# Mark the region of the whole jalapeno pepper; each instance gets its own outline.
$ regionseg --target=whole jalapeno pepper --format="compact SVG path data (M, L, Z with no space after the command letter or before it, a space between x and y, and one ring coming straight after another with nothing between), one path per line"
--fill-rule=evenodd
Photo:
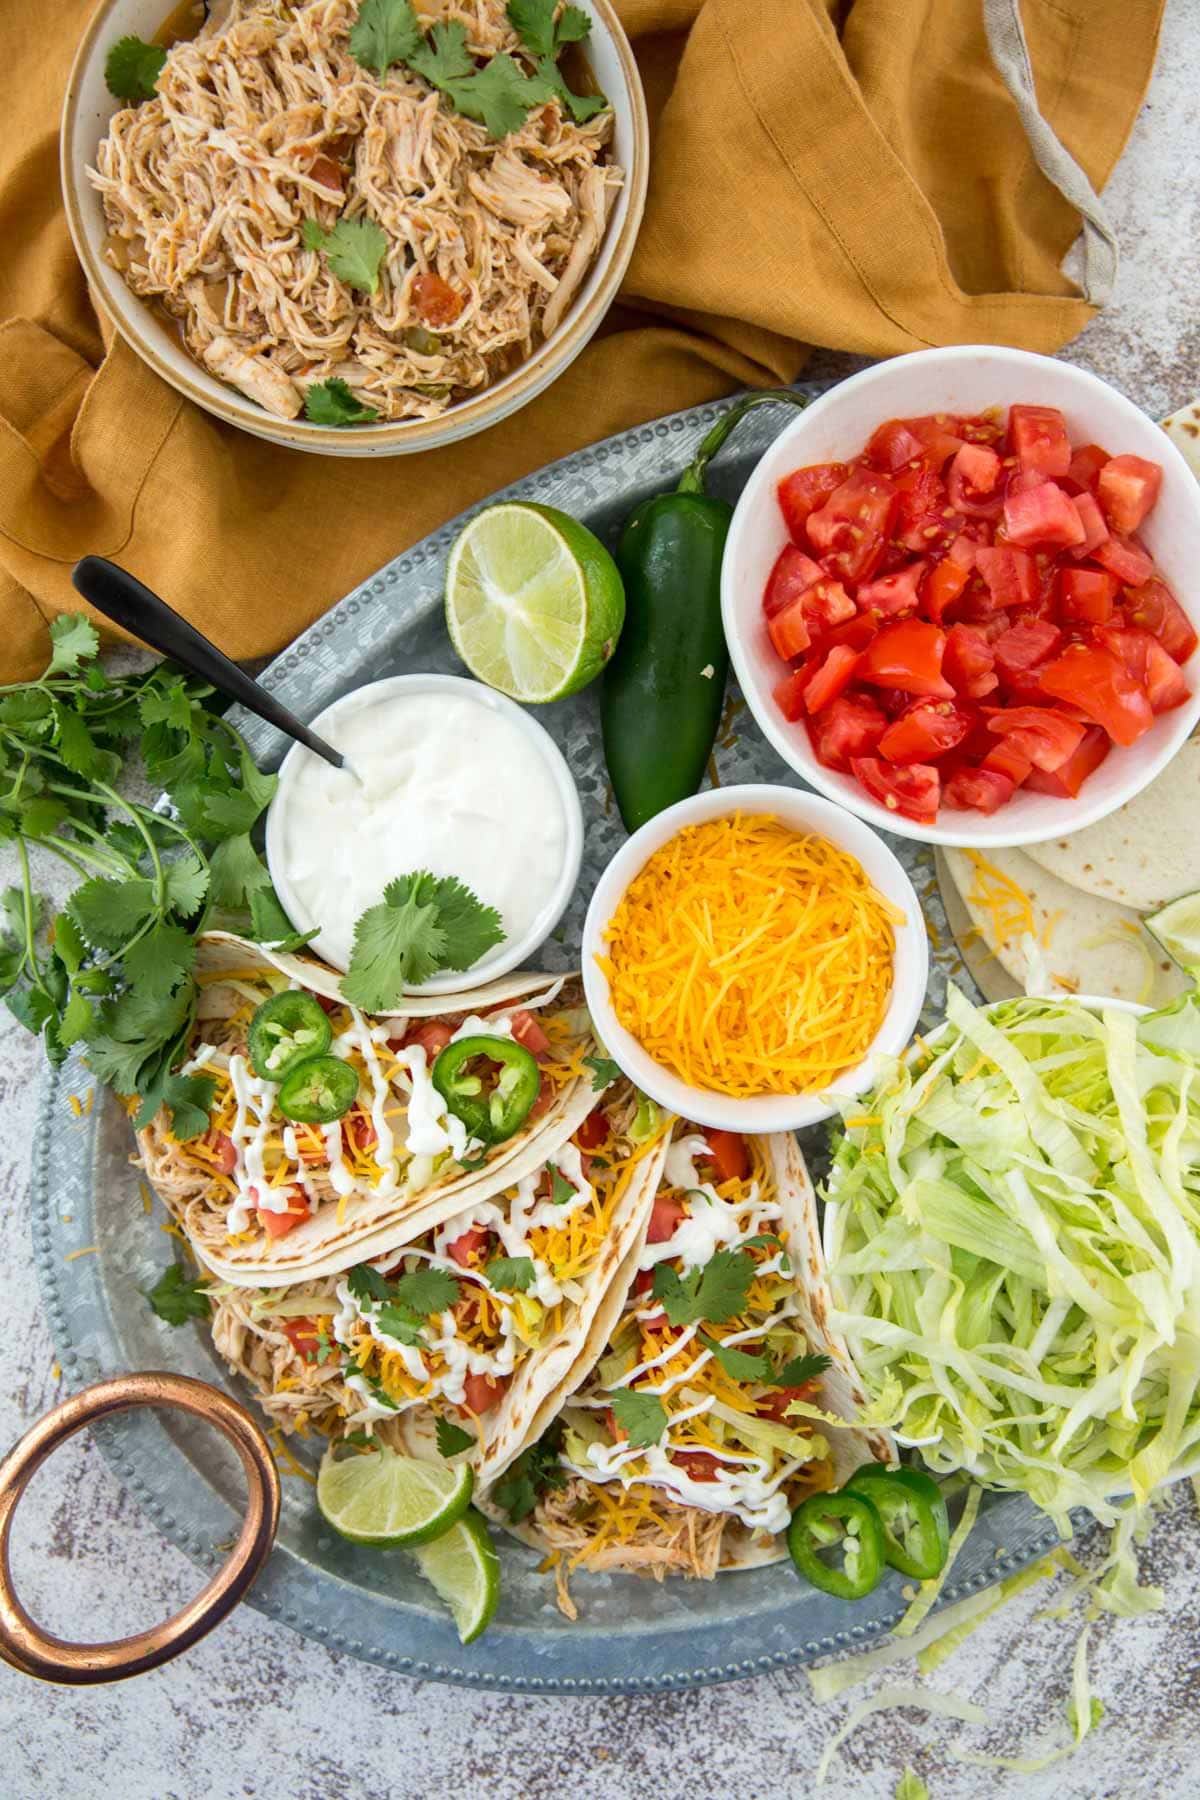
M630 832L670 805L696 792L703 779L722 714L728 659L721 614L720 579L723 552L733 509L726 501L704 492L708 463L744 415L754 407L777 402L804 407L806 398L787 389L752 393L723 414L701 444L674 492L653 497L633 511L614 553L626 595L625 622L615 651L602 679L600 701L605 758L622 819Z

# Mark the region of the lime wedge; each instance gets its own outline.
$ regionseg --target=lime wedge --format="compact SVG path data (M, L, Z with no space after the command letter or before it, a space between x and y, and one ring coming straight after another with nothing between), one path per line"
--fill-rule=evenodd
M412 1551L422 1573L451 1611L462 1643L469 1643L484 1631L495 1615L499 1598L500 1564L484 1517L472 1508L443 1536Z
M1146 918L1144 924L1178 965L1188 972L1200 972L1200 889L1182 896Z
M376 1451L336 1460L332 1450L325 1454L318 1473L317 1498L322 1516L339 1534L353 1542L380 1548L399 1548L425 1544L451 1529L467 1510L473 1489L473 1470L469 1464L440 1465L415 1459L382 1447Z
M484 509L462 529L449 556L445 602L447 626L456 651L478 679L520 702L539 704L574 694L595 678L611 657L625 617L624 590L614 561L599 540L585 527L557 509L524 502L501 502Z

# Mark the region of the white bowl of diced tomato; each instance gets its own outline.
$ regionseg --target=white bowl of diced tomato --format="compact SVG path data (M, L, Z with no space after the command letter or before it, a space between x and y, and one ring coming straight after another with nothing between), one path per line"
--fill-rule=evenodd
M876 826L917 840L978 847L1034 843L1096 822L1129 800L1159 773L1200 720L1200 485L1159 427L1124 396L1087 371L1031 353L999 347L966 346L915 353L873 366L819 397L767 450L740 496L723 565L723 616L731 657L748 706L777 753L814 787Z

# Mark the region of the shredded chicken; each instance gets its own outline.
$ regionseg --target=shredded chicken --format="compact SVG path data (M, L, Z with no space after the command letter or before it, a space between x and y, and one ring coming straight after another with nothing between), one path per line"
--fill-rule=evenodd
M115 114L89 177L101 195L109 230L108 257L136 294L158 302L180 321L187 349L210 371L280 418L299 415L307 388L336 376L385 421L432 417L510 371L558 327L594 260L623 171L611 160L612 114L607 109L580 126L552 100L531 111L520 129L498 143L401 64L380 77L348 54L358 0L236 0L214 13L195 38L172 47L153 99ZM306 248L301 234L308 219L325 228L366 217L378 223L389 239L375 294L359 292L334 275L322 250ZM416 10L423 25L448 18L463 22L473 55L524 54L500 0L420 0Z
M660 1581L670 1572L710 1580L721 1566L722 1537L731 1515L685 1507L657 1489L653 1491L653 1518L639 1520L630 1536L619 1541L597 1541L596 1530L599 1518L594 1488L581 1477L573 1477L561 1488L549 1490L540 1498L533 1520L539 1541L569 1557L568 1568L583 1566L590 1570L632 1572Z

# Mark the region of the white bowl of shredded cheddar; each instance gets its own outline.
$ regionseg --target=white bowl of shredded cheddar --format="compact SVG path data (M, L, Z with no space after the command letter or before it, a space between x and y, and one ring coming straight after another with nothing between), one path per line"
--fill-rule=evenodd
M871 1086L881 1057L899 1055L910 1042L925 996L929 951L919 903L903 866L877 833L845 810L797 788L756 785L709 790L666 810L637 831L612 859L593 895L583 931L583 977L597 1034L626 1075L661 1105L703 1126L749 1133L803 1128L832 1115L837 1101Z

